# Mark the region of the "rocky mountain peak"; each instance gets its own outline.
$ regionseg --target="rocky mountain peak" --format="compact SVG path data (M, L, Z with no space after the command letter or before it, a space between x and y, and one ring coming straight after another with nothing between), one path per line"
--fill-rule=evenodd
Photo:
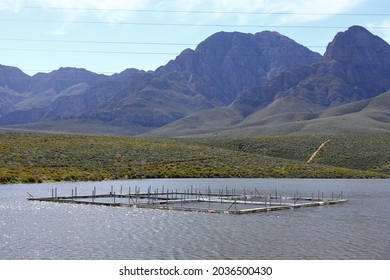
M108 76L102 74L98 74L94 73L82 68L66 67L62 67L57 70L55 70L49 73L38 73L32 77L30 82L29 89L31 92L36 93L43 92L50 89L54 89L57 93L64 89L81 82L85 82L91 85L95 85L98 83L103 82L108 80Z
M21 92L25 91L28 85L30 77L19 69L15 67L3 65L0 65L0 87L10 88L11 89L16 91Z
M240 121L247 130L253 125L270 125L306 121L319 117L323 111L348 104L377 96L390 89L390 45L361 26L354 26L345 31L338 33L328 46L324 57L297 43L293 40L276 32L265 31L254 34L235 32L219 32L202 41L194 50L186 49L175 59L154 71L145 72L133 68L111 76L93 73L81 68L62 68L49 73L40 73L30 77L16 68L0 66L0 125L26 124L48 122L59 125L56 120L75 121L75 129L79 129L77 122L98 122L104 127L119 126L131 130L131 134L142 133L186 117L188 127L197 127L197 123L204 123L207 129L215 126L208 124L215 119L229 126L239 126ZM380 108L379 117L375 114L375 120L388 120L388 111L384 116Z
M379 37L374 35L364 28L360 26L352 26L347 31L338 33L332 42L328 45L327 50L324 56L326 61L331 64L330 72L343 79L351 85L359 87L365 91L364 98L372 97L389 89L390 87L390 45Z
M197 91L211 99L215 99L226 105L230 104L236 97L239 92L249 88L267 83L268 80L281 72L294 69L304 65L315 63L322 59L321 55L313 52L289 38L276 32L264 31L254 34L249 34L238 32L219 32L212 35L198 45L195 50L188 49L182 52L176 59L171 61L165 66L160 67L156 72L159 76L171 77L173 71L177 77L177 72L186 73L184 82L197 80L202 82L192 85ZM211 91L213 96L208 96Z
M374 64L376 67L378 60L371 61L371 58L376 57L383 57L387 56L386 59L390 59L388 57L390 48L389 44L379 37L374 35L362 26L353 26L344 32L339 32L328 46L324 57L327 59L332 59L341 62L350 62L363 64ZM360 60L364 58L364 61Z

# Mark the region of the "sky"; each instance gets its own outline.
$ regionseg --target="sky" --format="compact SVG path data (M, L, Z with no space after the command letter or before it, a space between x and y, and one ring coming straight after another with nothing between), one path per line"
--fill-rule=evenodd
M29 75L33 75L38 72L50 72L61 67L73 67L84 68L90 71L107 74L118 73L128 68L135 68L145 70L154 70L158 67L166 64L187 48L195 49L198 44L218 31L254 33L266 30L276 31L321 54L325 52L327 45L338 32L345 31L349 26L358 25L365 27L371 32L390 43L390 2L386 0L293 0L176 0L172 1L148 0L0 0L0 64L17 67Z

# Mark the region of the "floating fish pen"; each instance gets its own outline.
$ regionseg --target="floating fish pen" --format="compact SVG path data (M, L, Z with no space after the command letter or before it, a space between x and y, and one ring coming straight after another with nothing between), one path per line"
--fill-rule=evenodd
M343 192L336 194L332 193L328 197L324 198L324 193L319 191L308 196L304 196L297 191L293 195L287 196L283 195L276 190L272 193L261 192L256 189L251 191L244 190L237 193L235 189L219 189L218 192L212 192L210 188L202 191L193 188L183 191L165 189L164 186L161 190L150 187L146 192L141 192L141 188L136 187L132 190L130 186L125 194L123 186L120 188L120 192L116 192L112 186L109 193L98 194L95 186L91 193L86 195L80 195L75 187L69 196L57 196L57 188L52 189L51 197L33 197L30 193L27 199L31 201L38 201L80 204L123 207L141 208L200 212L230 214L246 214L299 208L312 207L331 205L345 203L349 200L343 198Z

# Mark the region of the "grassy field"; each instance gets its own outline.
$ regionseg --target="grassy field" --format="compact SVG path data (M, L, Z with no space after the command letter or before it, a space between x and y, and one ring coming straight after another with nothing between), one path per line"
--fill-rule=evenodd
M337 136L291 136L235 138L205 138L163 139L103 136L25 133L0 133L0 183L8 183L60 181L86 181L140 178L198 178L203 177L270 178L379 178L390 177L390 134ZM307 163L308 158L327 139L331 140L319 153L311 163Z

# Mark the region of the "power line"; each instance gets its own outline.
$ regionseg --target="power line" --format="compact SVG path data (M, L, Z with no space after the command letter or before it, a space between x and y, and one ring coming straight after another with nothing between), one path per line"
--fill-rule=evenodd
M110 24L121 25L128 25L151 26L169 26L192 27L230 27L253 28L290 28L297 29L295 28L304 29L347 29L351 26L341 26L319 25L268 25L246 24L218 24L196 23L174 23L152 22L110 22ZM107 21L91 21L69 20L62 20L40 19L0 19L1 22L18 22L41 23L58 23L65 24L63 23L80 24L107 24ZM390 26L368 26L365 28L372 29L390 29Z
M183 10L161 9L136 9L114 8L94 8L72 7L54 7L32 6L25 6L21 9L42 9L46 10L85 11L125 12L152 13L165 13L206 14L230 14L234 15L238 14L249 15L289 15L312 16L371 16L378 16L383 17L390 16L390 13L327 13L305 12L272 12L250 11L235 11L201 10ZM10 8L7 6L0 6L1 9Z
M157 55L178 56L181 51L177 52L151 52L129 51L106 51L84 50L76 50L54 49L44 49L22 48L0 48L0 51L23 52L42 52L46 53L50 52L55 53L72 53L95 54L108 54L131 55ZM232 54L232 56L237 57L260 57L260 54L256 55L243 53L241 54ZM277 54L273 55L268 55L268 57L272 56L279 57L307 57L304 55L290 55L288 54L284 55ZM205 55L208 56L213 56L211 55Z
M10 38L0 38L0 41L29 42L33 42L56 43L65 43L74 44L72 43L81 44L94 44L101 45L99 44L126 45L141 45L162 46L198 46L200 43L185 43L163 42L148 42L126 41L106 41L84 40L69 40L47 39L32 39ZM213 44L209 46L218 47L231 46L227 44ZM314 46L304 46L310 48L324 48L327 46L321 46L318 45Z
M177 53L161 52L143 52L123 51L104 51L84 50L66 50L62 49L58 50L52 49L41 49L21 48L0 48L1 51L13 51L34 52L48 52L69 53L79 53L100 54L126 54L147 55L177 55Z
M0 38L0 41L5 41L26 42L35 42L56 43L67 43L88 44L103 44L124 45L157 45L162 46L160 45L167 46L195 46L199 44L191 43L184 43L162 42L146 42L124 41L99 41L91 40L93 41L87 40L69 40L47 39L32 39L10 38Z

